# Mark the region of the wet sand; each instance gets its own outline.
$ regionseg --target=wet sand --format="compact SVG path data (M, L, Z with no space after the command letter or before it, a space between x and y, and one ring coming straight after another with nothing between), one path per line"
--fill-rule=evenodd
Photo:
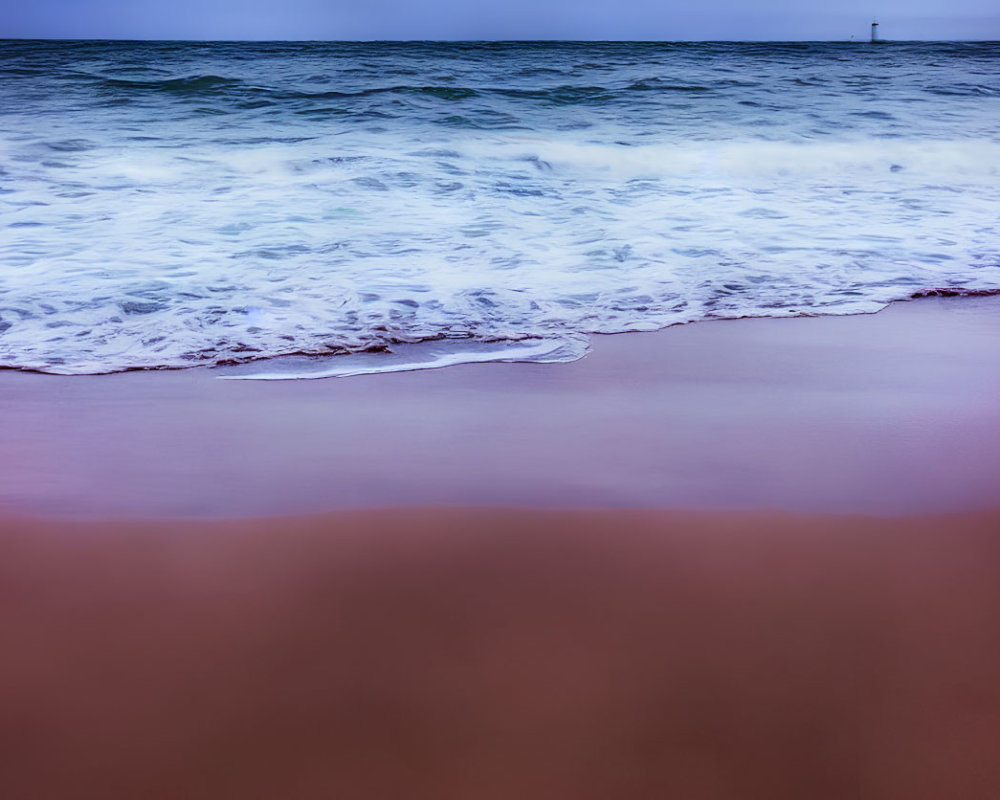
M866 317L711 322L642 335L596 337L592 355L570 365L472 365L428 372L294 383L227 382L205 371L71 378L0 372L0 779L3 800L225 798L478 800L678 797L690 800L993 799L1000 796L1000 311L1000 298L909 302Z
M890 520L762 514L692 514L645 511L385 511L292 520L221 523L5 523L0 542L0 676L0 793L7 800L86 798L424 798L428 800L682 797L686 800L883 798L988 800L1000 794L1000 514Z
M595 337L592 354L571 364L488 364L342 379L274 383L218 380L206 371L65 378L0 371L0 509L50 515L208 517L295 515L358 508L452 506L788 509L809 512L898 514L947 512L996 507L1000 493L1000 297L915 300L867 316L713 321L644 334Z

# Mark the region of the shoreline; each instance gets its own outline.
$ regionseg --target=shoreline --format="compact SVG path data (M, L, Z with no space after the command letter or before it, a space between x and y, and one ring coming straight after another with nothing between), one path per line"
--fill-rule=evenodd
M308 374L296 375L290 369L288 378L256 378L248 368L291 359L330 361L356 356L381 355L385 346L390 348L428 345L443 341L453 341L458 344L473 340L459 339L427 339L415 342L397 342L335 355L301 352L291 352L236 362L201 365L134 367L106 372L66 373L39 368L0 365L0 375L7 372L49 376L57 378L85 378L110 377L136 373L143 374L173 373L203 374L218 378L248 380L322 380L327 378L354 377L400 371L413 372L474 364L526 363L547 364L571 363L589 355L589 349L581 356L563 361L538 361L510 359L459 361L440 365L424 366L417 365L403 369L312 376ZM657 334L676 328L715 322L735 322L749 320L776 320L836 317L865 317L885 312L889 308L910 302L933 299L966 300L1000 296L1000 288L969 289L962 287L940 287L920 290L908 296L886 302L884 306L874 311L839 313L793 313L789 316L767 315L723 316L711 316L670 324L652 330L619 331L610 333L582 332L576 334L591 339L637 334ZM520 343L545 340L541 336L532 338L501 340L497 343Z
M0 453L0 509L3 513L92 518L206 518L282 516L364 508L425 506L686 508L892 515L963 511L993 506L1000 483L1000 297L909 300L871 315L715 320L653 332L594 336L591 353L576 362L549 364L492 363L347 378L273 382L216 380L209 371L137 372L103 376L61 376L0 371Z
M295 359L325 363L360 356L394 355L390 348L418 347L448 341L459 345L463 343L490 344L495 342L477 342L473 340L444 338L407 342L401 341L334 355L296 351L231 363L221 362L216 364L136 367L100 372L59 372L41 368L0 365L0 373L9 372L65 378L71 377L82 378L109 377L135 373L145 374L170 373L206 374L216 378L247 380L312 380L400 372L412 372L473 364L526 363L548 364L571 363L589 355L589 347L581 356L555 361L538 361L509 358L458 360L446 363L423 366L419 360L414 360L414 366L381 370L374 369L355 372L323 374L321 369L306 369L301 375L288 368L288 377L258 377L252 368L261 367L260 374L264 374L263 365ZM574 334L591 339L634 334L661 333L669 329L714 322L733 322L747 320L776 320L824 317L862 317L881 313L894 306L915 301L939 298L970 299L1000 296L1000 288L969 289L962 287L921 289L909 296L889 301L878 310L841 313L793 313L784 315L709 316L684 322L679 322L648 330L620 331L609 333L581 332ZM497 340L497 344L520 344L547 340L542 335L523 339Z

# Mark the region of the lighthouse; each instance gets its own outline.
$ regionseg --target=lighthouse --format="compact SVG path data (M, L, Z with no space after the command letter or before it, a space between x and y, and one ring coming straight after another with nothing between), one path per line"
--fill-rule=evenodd
M873 43L879 42L878 27L879 23L877 21L873 21L871 25L871 37L870 41Z

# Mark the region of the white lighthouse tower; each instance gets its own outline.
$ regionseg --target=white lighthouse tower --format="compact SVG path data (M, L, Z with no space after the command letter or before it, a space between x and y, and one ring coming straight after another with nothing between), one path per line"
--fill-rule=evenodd
M880 41L878 33L878 28L879 24L877 21L873 21L871 25L871 43L877 43Z

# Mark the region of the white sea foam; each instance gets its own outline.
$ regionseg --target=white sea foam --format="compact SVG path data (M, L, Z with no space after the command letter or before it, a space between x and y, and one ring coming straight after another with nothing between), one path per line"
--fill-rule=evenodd
M798 109L774 112L777 128L755 129L757 117L713 123L720 111L706 105L700 128L697 104L677 118L676 102L618 113L602 106L528 111L549 116L491 127L442 124L440 115L460 101L420 95L397 109L390 93L355 121L315 111L326 98L286 107L276 116L234 111L229 96L187 99L201 84L159 82L161 94L124 109L63 107L52 97L0 118L0 364L61 374L222 363L290 354L338 354L398 343L440 340L451 349L430 361L499 359L505 348L469 349L460 343L508 341L523 359L579 356L581 334L652 329L707 317L870 312L928 286L1000 287L1000 249L995 235L1000 195L1000 138L986 135L969 102L996 104L993 97L964 98L922 128L910 105L879 105L908 122L905 132L873 117L862 126L810 134ZM479 113L523 114L524 101L479 92ZM367 355L364 370L412 368L406 360ZM324 374L354 374L345 362L319 370ZM222 117L191 111L198 102L221 109ZM726 108L757 91L738 89ZM551 342L563 342L562 350L542 352ZM822 92L808 96L822 110ZM102 88L82 97L96 103ZM265 366L254 377L275 375Z

